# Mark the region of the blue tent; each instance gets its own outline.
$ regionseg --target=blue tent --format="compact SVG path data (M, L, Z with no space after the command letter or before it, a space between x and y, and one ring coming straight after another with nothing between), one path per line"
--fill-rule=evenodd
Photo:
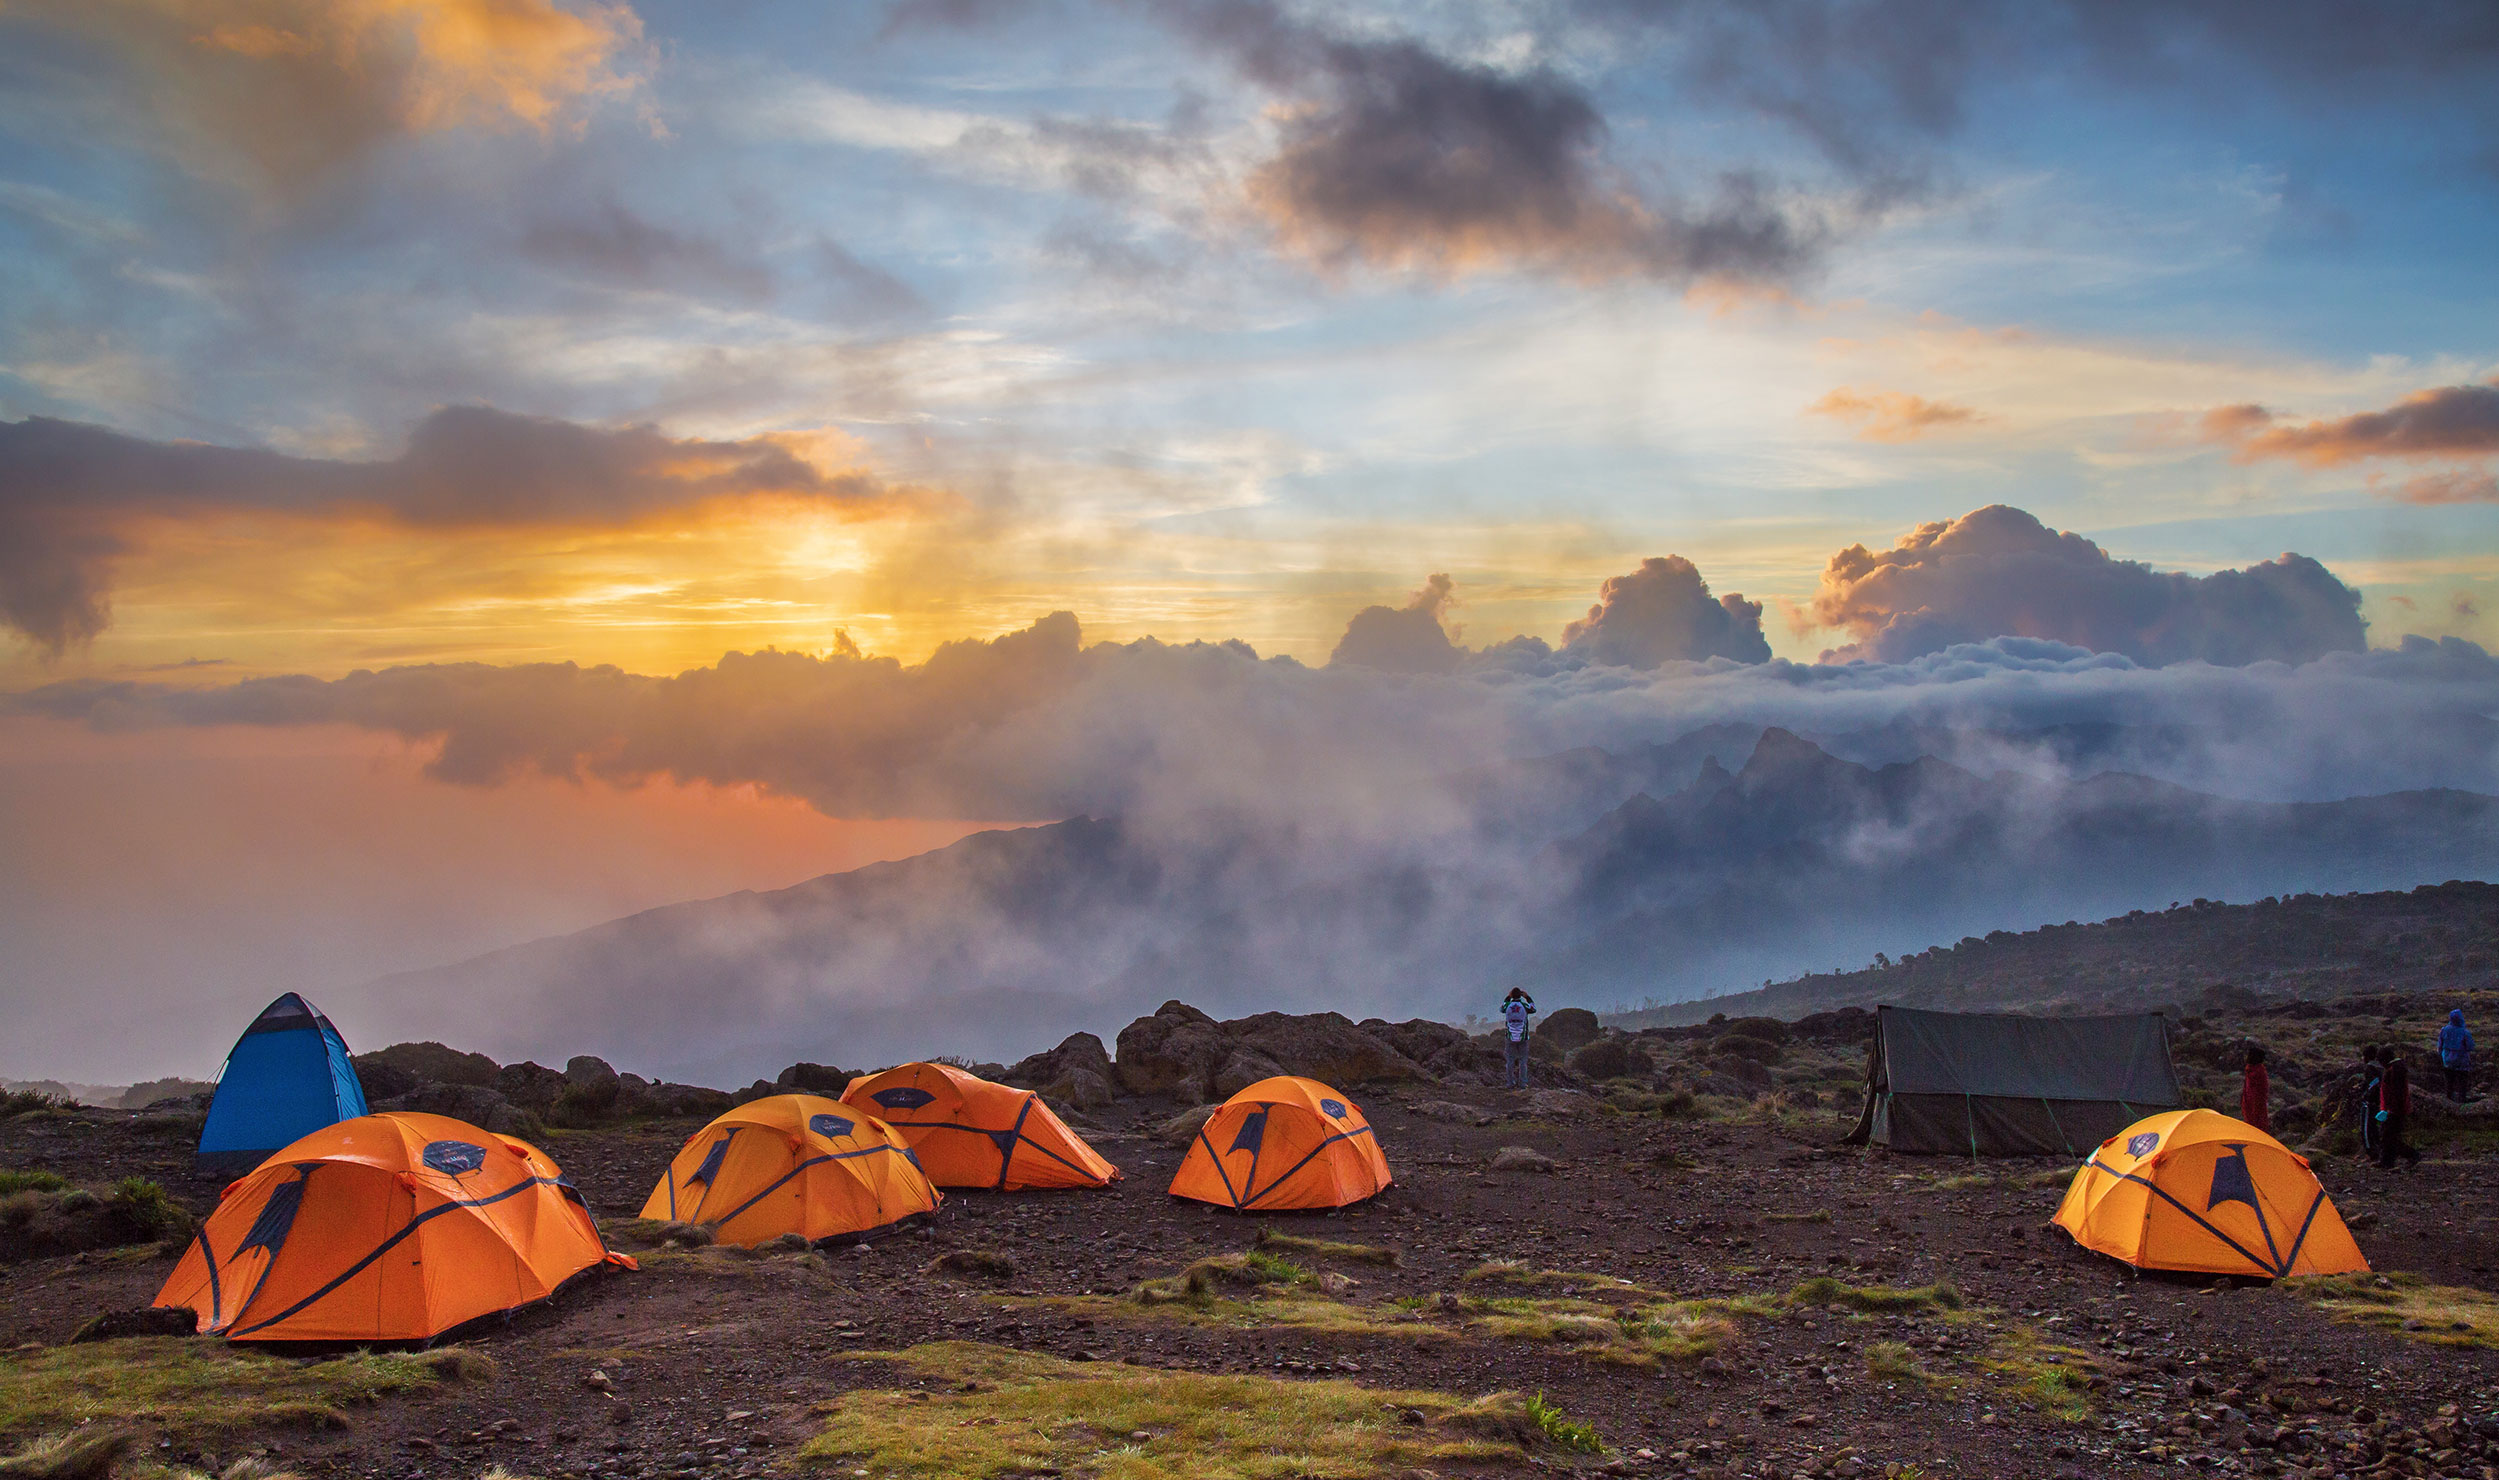
M298 995L290 992L276 999L250 1025L229 1054L209 1108L198 1151L198 1168L207 1172L249 1172L273 1153L315 1130L368 1113L365 1098L345 1044L329 1020Z

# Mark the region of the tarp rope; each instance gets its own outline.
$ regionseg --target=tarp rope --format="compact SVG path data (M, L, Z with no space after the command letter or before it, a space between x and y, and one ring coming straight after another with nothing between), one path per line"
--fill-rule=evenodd
M2068 1155L2077 1154L2070 1140L2062 1130L2061 1122L2056 1115L2051 1102L2043 1095L2040 1102L2059 1138L2063 1142Z

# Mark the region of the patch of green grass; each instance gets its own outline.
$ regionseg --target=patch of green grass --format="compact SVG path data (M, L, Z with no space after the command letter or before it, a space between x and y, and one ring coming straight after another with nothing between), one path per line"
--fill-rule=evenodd
M2089 1354L2077 1348L2048 1344L2029 1327L2015 1326L2002 1331L1977 1362L2013 1400L2064 1422L2081 1422L2093 1411L2088 1375L2092 1364Z
M2316 1306L2335 1320L2377 1327L2407 1338L2441 1346L2499 1348L2499 1297L2474 1289L2435 1285L2417 1275L2397 1272L2295 1277L2278 1281L2275 1288Z
M1540 1390L1528 1399L1525 1406L1526 1417L1540 1435L1557 1448L1580 1453L1597 1453L1603 1448L1595 1430L1589 1423L1570 1420L1546 1400Z
M1936 1178L1925 1183L1925 1190L1943 1192L1987 1190L1998 1186L1998 1179L1991 1173L1973 1172Z
M1137 1305L1182 1304L1205 1305L1218 1299L1227 1291L1253 1291L1269 1286L1295 1286L1315 1284L1317 1279L1304 1267L1263 1251L1253 1250L1238 1254L1215 1256L1195 1262L1178 1275L1143 1281L1130 1290L1126 1298Z
M0 1434L21 1435L97 1421L139 1422L179 1434L199 1434L281 1424L331 1425L343 1421L343 1409L372 1403L387 1394L427 1390L444 1382L485 1380L494 1370L489 1358L457 1347L421 1353L362 1352L308 1363L181 1337L134 1337L0 1354Z
M1261 1226L1253 1242L1257 1250L1280 1255L1296 1254L1307 1258L1393 1267L1400 1263L1400 1251L1395 1248L1324 1240L1279 1233L1272 1228Z
M73 1185L65 1178L48 1170L0 1170L0 1196L23 1192L65 1192Z
M1640 1296L1658 1299L1670 1298L1664 1292L1654 1291L1614 1276L1597 1272L1539 1269L1520 1261L1496 1261L1477 1266L1460 1277L1465 1284L1492 1283L1531 1287L1573 1287L1579 1291Z
M801 1450L800 1460L846 1464L884 1480L952 1480L1045 1472L1081 1473L1102 1480L1286 1480L1290 1477L1354 1477L1434 1464L1518 1460L1543 1435L1515 1395L1469 1402L1433 1391L1367 1389L1343 1380L1299 1381L1085 1363L973 1343L940 1343L847 1358L889 1363L918 1378L944 1380L951 1389L856 1390L825 1406L823 1431Z
M1885 1286L1854 1286L1828 1276L1812 1276L1777 1298L1785 1307L1837 1307L1863 1312L1959 1311L1965 1302L1957 1288L1947 1280L1919 1287Z
M1878 1380L1901 1380L1917 1378L1924 1375L1912 1351L1906 1343L1886 1340L1869 1343L1862 1352L1868 1375Z

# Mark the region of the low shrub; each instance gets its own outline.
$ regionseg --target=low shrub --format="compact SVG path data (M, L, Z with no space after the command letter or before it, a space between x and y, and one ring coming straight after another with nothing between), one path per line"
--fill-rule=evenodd
M1526 1416L1536 1433L1547 1442L1564 1450L1581 1453L1597 1453L1602 1447L1593 1425L1570 1420L1546 1400L1541 1390L1527 1400Z

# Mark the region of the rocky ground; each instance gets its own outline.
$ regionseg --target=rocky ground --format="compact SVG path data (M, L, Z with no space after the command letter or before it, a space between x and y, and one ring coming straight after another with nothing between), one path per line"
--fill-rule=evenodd
M344 1407L335 1423L261 1418L247 1405L168 1418L137 1400L94 1421L135 1423L156 1461L209 1467L263 1452L305 1476L584 1475L1296 1474L1289 1460L1259 1470L1180 1417L1139 1420L1135 1433L1061 1432L1048 1455L956 1461L879 1442L863 1416L890 1412L939 1436L982 1432L1013 1385L985 1376L991 1348L1124 1367L1048 1369L1237 1376L1199 1401L1292 1411L1297 1394L1370 1394L1419 1425L1431 1394L1541 1393L1564 1420L1594 1427L1593 1453L1533 1430L1452 1458L1391 1451L1312 1473L2083 1476L2174 1473L2499 1476L2499 1306L2483 1294L2499 1261L2498 1170L2473 1115L2442 1120L2420 1171L2384 1173L2320 1153L2317 1167L2386 1282L2297 1290L2136 1276L2045 1229L2071 1167L2059 1162L1953 1163L1841 1149L1860 1061L1843 1020L1819 1039L1763 1026L1546 1044L1557 1086L1522 1095L1485 1084L1464 1040L1288 1019L1237 1030L1168 1010L1107 1054L1086 1039L1003 1071L1049 1081L1126 1180L1103 1193L953 1194L933 1226L829 1251L642 1248L642 1272L603 1277L461 1343L492 1363ZM1358 1047L1350 1031L1399 1056L1339 1076L1374 1121L1398 1182L1373 1202L1338 1214L1244 1219L1164 1195L1181 1153L1161 1131L1230 1074ZM64 1348L96 1312L146 1304L170 1265L145 1245L25 1259L0 1274L0 1448L54 1427L32 1375L83 1350L142 1366L212 1344L164 1337ZM0 1170L47 1169L85 1187L151 1177L203 1215L219 1189L187 1172L194 1121L177 1114L48 1109L0 1121ZM636 1117L539 1129L618 1242L648 1240L628 1219L699 1118ZM2200 1023L2181 1031L2182 1059L2263 1031L2302 1078L2362 1034L2414 1035L2444 1004L2424 999L2370 1012ZM1041 1391L1080 1414L1101 1395L1073 1380ZM859 1359L944 1342L907 1360Z

